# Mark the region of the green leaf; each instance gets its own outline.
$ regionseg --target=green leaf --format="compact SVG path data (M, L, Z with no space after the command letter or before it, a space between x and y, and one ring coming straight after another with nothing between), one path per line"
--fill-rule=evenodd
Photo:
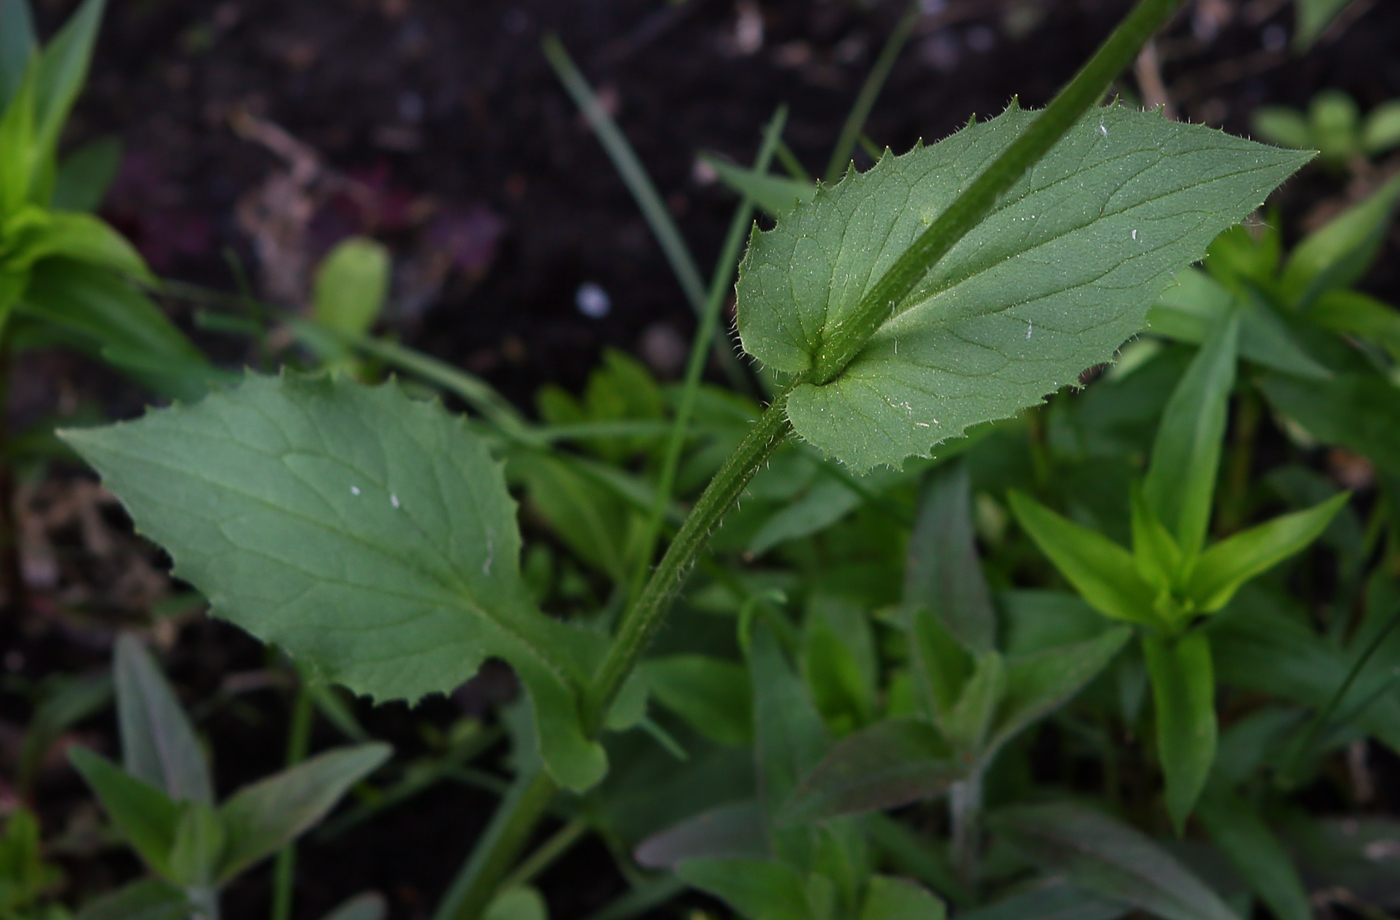
M1400 360L1400 312L1390 305L1372 296L1353 290L1333 290L1322 293L1305 315L1325 328L1344 334L1369 339L1383 346L1394 360Z
M809 601L800 650L800 666L815 705L834 734L839 737L867 723L873 718L876 705L878 669L870 621L863 608L841 598L817 593Z
M56 176L52 207L56 210L91 212L99 208L120 167L123 150L121 138L110 136L100 138L81 147L62 160Z
M942 795L950 785L966 776L967 765L954 758L953 751L941 734L921 719L887 719L851 735L834 745L817 767L804 777L778 815L783 824L799 824L826 820L839 816L896 807Z
M1392 99L1374 108L1367 116L1363 129L1362 145L1367 154L1374 156L1400 145L1400 100Z
M747 747L753 740L753 696L747 669L736 663L708 656L687 654L650 659L643 662L640 669L649 690L659 703L676 714L700 734L718 744Z
M779 862L744 859L708 858L685 861L676 870L681 879L690 885L723 900L747 920L814 920L818 916L811 908L803 878L793 868Z
M174 801L214 802L213 784L204 754L190 722L168 682L139 639L130 634L121 634L116 641L113 672L117 698L118 720L121 737L124 768L130 775L163 791Z
M1197 814L1213 841L1278 920L1311 920L1313 915L1307 892L1289 855L1252 805L1214 781L1202 798Z
M1314 439L1328 445L1340 445L1367 456L1378 468L1400 476L1400 400L1396 400L1397 387L1376 373L1363 374L1340 374L1328 381L1313 381L1272 374L1258 381L1257 385L1274 410L1298 423Z
M17 313L51 324L75 336L82 345L162 394L190 399L202 395L220 374L153 303L124 280L98 266L64 258L50 258L35 266Z
M363 237L350 237L336 245L320 264L316 271L313 301L313 320L346 335L357 336L366 334L380 315L389 289L391 261L387 248L374 240Z
M1303 549L1320 535L1350 498L1350 493L1339 493L1332 498L1310 509L1281 516L1234 535L1212 546L1203 553L1191 573L1185 590L1202 612L1214 612L1224 607L1241 585Z
M1295 0L1295 32L1292 45L1297 52L1306 51L1313 44L1326 28L1352 0Z
M768 518L750 540L747 552L757 556L784 542L813 535L835 523L862 504L862 496L840 480L822 476L807 493Z
M1159 592L1168 592L1176 587L1183 570L1183 555L1179 544L1149 505L1140 486L1135 482L1131 492L1131 524L1133 555L1140 575Z
M1110 900L1088 893L1056 878L1031 890L982 907L958 913L959 920L1116 920L1131 911L1131 906L1120 901Z
M1065 703L1110 663L1132 635L1132 630L1126 627L1116 627L1091 640L1050 648L1034 654L1008 659L1006 671L1006 688L991 731L991 737L983 752L983 759L993 757L999 748L1021 731Z
M1089 604L1107 617L1141 624L1154 623L1155 590L1139 574L1134 557L1125 549L1097 532L1064 518L1022 493L1011 491L1008 498L1013 514L1022 527Z
M37 41L28 0L0 0L0 112L5 108L22 80L24 72L37 48Z
M1234 383L1240 319L1237 312L1232 312L1198 352L1169 400L1160 423L1142 493L1155 515L1173 536L1184 558L1193 559L1204 543L1209 524L1230 398Z
M217 881L221 884L234 877L259 860L273 853L324 818L348 789L382 765L392 754L390 746L381 742L338 749L319 755L261 781L242 788L220 807L220 813L228 840L218 868Z
M976 756L981 751L1006 688L1006 670L1004 661L999 652L993 650L982 656L977 662L974 672L964 685L957 701L941 727L954 749L968 756Z
M946 908L941 900L919 885L898 877L875 875L868 882L864 903L858 920L942 920L946 915Z
M962 463L951 463L931 474L921 496L918 514L907 552L902 602L907 609L926 608L974 655L984 654L994 648L997 632L997 621L977 554L971 521L968 467Z
M604 573L616 583L626 583L631 569L631 547L639 530L637 514L621 497L586 475L565 456L516 450L508 459L510 479L525 483L530 506L537 510L578 558Z
M74 746L69 748L69 760L94 792L113 822L142 857L159 874L170 876L169 856L175 842L181 807L158 789L129 775L114 763L86 748Z
M500 470L480 439L438 405L410 400L395 383L371 389L347 381L289 375L277 378L250 375L237 389L213 394L198 404L155 411L138 421L63 435L101 473L143 532L170 549L178 575L201 589L215 612L316 666L327 678L379 699L416 699L428 693L449 691L474 674L483 658L499 655L514 667L532 696L544 760L561 784L580 790L594 784L606 769L603 751L585 737L575 699L597 637L544 616L532 604L518 573L520 534Z
M839 377L825 386L798 385L789 396L787 412L798 434L856 469L899 464L982 421L1009 416L1104 360L1142 327L1147 307L1178 271L1199 258L1217 233L1249 213L1269 191L1309 158L1121 107L1091 110L917 286ZM999 117L900 157L886 156L869 173L849 176L752 239L738 282L738 326L746 351L780 372L806 372L825 339L844 323L864 294L973 177L1003 151L1035 115L1013 107Z
M548 920L549 915L547 906L540 892L532 886L517 886L501 892L492 900L483 913L483 920Z
M1209 640L1204 632L1194 631L1175 639L1146 634L1143 638L1143 649L1151 680L1156 716L1158 752L1165 776L1167 809L1180 835L1209 774L1214 759L1217 737L1215 705L1215 682Z
M61 256L133 276L151 282L156 281L141 257L132 245L105 222L89 214L57 211L49 212L30 207L20 214L21 219L33 215L16 228L14 218L7 229L7 245L13 248L6 262L13 268L24 269L43 259Z
M926 718L941 726L946 725L963 691L964 686L976 668L976 661L945 627L942 622L932 611L925 608L916 610L910 632L910 646L913 683L917 701Z
M1341 492L1315 507L1278 517L1229 537L1205 550L1186 584L1186 590L1201 612L1212 613L1225 606L1243 584L1303 549L1318 538L1351 498L1351 492Z
M1250 118L1253 129L1262 139L1281 146L1304 150L1312 146L1311 134L1306 117L1296 109L1280 106L1263 106L1254 110Z
M1161 847L1135 829L1111 817L1085 807L1067 802L1003 809L990 815L989 822L1007 842L1039 868L1062 876L1078 888L1130 904L1166 920L1239 920L1238 916L1226 906L1214 892Z
M190 915L192 906L183 890L161 878L145 878L89 901L76 913L76 920L186 920Z
M772 627L761 619L754 627L749 656L750 678L754 693L754 713L755 755L758 768L761 796L770 813L787 799L802 777L815 767L828 746L827 730L805 685L793 671L782 651Z
M39 157L36 135L36 86L39 68L38 59L34 57L23 71L7 107L0 118L0 149L6 152L0 160L0 230L7 230L5 224L20 211L28 199Z
M702 154L701 158L716 170L722 182L740 194L749 196L762 209L772 217L781 217L791 212L799 203L810 202L817 193L817 185L788 177L765 173L761 174L750 168L742 167L716 157Z
M1283 293L1294 306L1309 307L1324 291L1349 287L1362 278L1380 251L1394 209L1400 198L1400 176L1395 176L1363 202L1348 209L1302 240L1290 253L1280 282Z
M86 78L97 33L106 0L84 0L81 6L73 13L40 54L36 87L36 134L39 156L52 169L59 139L69 113ZM50 171L47 183L41 180L31 200L46 207L51 199L54 175Z
M175 840L170 853L170 870L172 879L187 888L208 888L213 882L225 844L225 832L219 816L208 802L195 800L185 803L176 830Z
M708 809L650 837L637 846L634 855L640 865L650 868L674 868L682 862L699 858L765 858L769 856L765 815L756 801L748 800Z

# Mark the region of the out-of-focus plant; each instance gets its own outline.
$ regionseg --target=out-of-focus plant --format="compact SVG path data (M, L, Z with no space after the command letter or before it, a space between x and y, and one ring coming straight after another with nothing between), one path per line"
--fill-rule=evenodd
M1265 106L1254 111L1251 120L1255 131L1263 139L1282 146L1300 149L1317 149L1321 161L1333 167L1343 167L1382 155L1400 145L1400 100L1390 100L1374 108L1363 117L1355 100L1344 92L1332 90L1320 93L1313 97L1306 113L1284 106Z

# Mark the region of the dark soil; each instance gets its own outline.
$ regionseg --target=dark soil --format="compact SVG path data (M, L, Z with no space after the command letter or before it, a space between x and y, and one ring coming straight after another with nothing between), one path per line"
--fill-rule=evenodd
M293 304L305 301L310 265L338 239L356 231L380 237L396 252L395 291L387 323L409 343L481 374L523 406L546 380L577 388L607 346L639 353L663 376L674 374L692 327L692 314L626 188L539 53L540 36L555 31L612 108L704 267L713 264L735 199L695 168L702 149L746 163L756 152L760 130L780 103L791 105L786 138L810 171L819 174L861 81L904 4L898 0L684 0L224 0L128 0L111 4L87 93L72 124L72 142L117 133L127 144L124 165L105 214L133 237L159 272L228 291L237 287L228 254L252 274L261 295ZM971 114L994 115L1017 93L1023 106L1043 105L1127 9L1126 0L931 0L866 129L873 141L898 151L956 130ZM1303 107L1320 88L1344 88L1367 109L1400 93L1400 3L1367 0L1306 57L1279 50L1291 27L1291 6L1280 0L1198 0L1159 44L1165 81L1180 116L1247 135L1252 108L1280 103ZM297 917L316 918L349 895L373 887L387 894L394 918L427 916L494 805L491 795L446 782L331 842L303 846ZM267 774L282 761L288 694L275 687L224 698L231 682L269 667L262 648L232 628L194 614L164 633L168 667L190 705L211 710L204 720L222 790ZM92 573L92 538L71 522L56 526L64 585L86 580L89 589L75 602L40 583L0 631L8 672L29 677L103 665L113 628L171 592L153 565L144 593L112 599L122 572ZM542 878L557 918L581 918L624 888L600 846L582 846ZM22 366L23 417L62 407L64 388L111 407L112 378L58 356L41 356ZM425 737L482 701L473 691L419 707L361 708L360 715L406 757L428 749ZM1315 169L1291 183L1281 196L1290 229L1347 193L1344 180ZM39 800L51 828L73 827L77 780L56 762L42 777ZM264 868L233 887L225 901L229 920L266 916L271 874ZM131 860L70 860L75 886L97 888L138 870ZM1400 301L1395 235L1367 286L1392 302ZM574 300L585 281L602 286L612 305L603 319L582 315ZM246 342L210 335L205 340L230 365L252 360ZM68 14L72 2L42 0L38 13L45 33ZM108 717L82 725L83 737L116 750ZM120 549L106 561L153 558L115 526ZM8 694L0 714L6 726L22 725L28 710ZM287 153L309 165L310 180L288 181ZM192 320L190 304L170 305L184 323ZM122 412L136 408L135 395L114 399ZM334 743L335 733L320 725L317 743ZM761 17L761 36L743 32Z

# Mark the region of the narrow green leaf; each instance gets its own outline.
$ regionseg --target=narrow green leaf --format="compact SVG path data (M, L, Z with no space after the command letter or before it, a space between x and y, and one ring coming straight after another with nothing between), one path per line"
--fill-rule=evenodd
M955 758L949 744L936 729L918 719L886 719L835 744L818 766L804 777L778 815L783 824L797 824L828 820L833 817L895 807L942 795L952 783L966 776L967 766Z
M1362 143L1365 152L1369 155L1374 156L1385 152L1400 144L1400 100L1391 99L1371 110L1364 123Z
M1281 516L1234 535L1212 546L1203 553L1191 573L1186 590L1202 612L1213 612L1225 606L1241 585L1303 549L1320 535L1350 498L1350 493L1341 493L1310 509Z
M983 752L984 760L994 756L999 748L1021 731L1065 703L1110 663L1132 635L1132 630L1126 627L1116 627L1091 640L1051 648L1030 655L1010 658L1007 663L1005 693L992 728L991 737Z
M659 703L680 717L700 734L718 744L745 747L753 742L753 695L748 672L741 664L703 655L674 655L644 661L640 668L647 687Z
M10 226L7 243L12 249L7 262L15 268L24 269L43 259L62 256L125 274L153 283L155 279L134 247L108 224L90 214L62 211L47 212L33 207L34 219L19 227Z
M21 81L24 72L38 46L28 0L0 0L0 112L6 107Z
M963 687L958 699L943 726L943 730L954 749L968 756L976 756L982 749L1006 689L1006 664L999 652L993 650L983 655L977 662L975 670Z
M870 620L863 607L838 597L816 594L810 599L804 623L800 653L800 668L814 703L835 736L840 737L866 724L873 718L877 703L878 663Z
M1158 429L1142 493L1155 515L1173 535L1185 559L1193 559L1204 544L1211 512L1231 392L1234 385L1240 319L1237 311L1231 313L1198 352L1169 400Z
M1132 827L1099 812L1069 802L1008 808L991 814L989 822L1009 844L1044 871L1061 875L1078 888L1126 903L1166 920L1240 920L1208 886L1158 845Z
M27 201L39 158L35 132L36 85L38 72L38 59L34 57L23 71L6 109L0 117L0 150L5 150L5 156L0 158L0 231L9 236L8 223L20 210Z
M1014 491L1007 494L1011 510L1022 527L1091 606L1108 617L1141 624L1153 624L1156 591L1139 575L1134 557L1125 549L1097 532L1064 518L1022 493Z
M35 267L16 312L52 325L74 336L81 345L164 395L191 398L201 396L220 375L169 319L146 296L104 268L65 258L44 259Z
M841 375L825 386L801 384L789 396L788 414L798 434L857 469L899 464L981 421L1008 416L1075 378L1084 367L1105 360L1142 326L1147 306L1179 270L1200 257L1216 234L1248 213L1308 157L1162 119L1159 115L1115 107L1091 110L910 293ZM969 182L1031 122L1035 114L1012 108L1000 116L900 157L887 156L869 173L849 176L782 219L773 231L754 235L738 283L738 324L746 351L779 371L801 374L879 278Z
M190 800L212 804L214 800L212 781L204 754L190 722L168 682L139 639L129 633L117 638L113 667L124 767L130 775L163 791L174 801Z
M368 332L382 311L389 288L391 261L387 248L374 240L363 237L350 237L336 245L317 267L313 298L313 320L349 336L360 336Z
M811 909L803 879L787 865L771 861L714 858L691 860L681 864L675 871L686 883L721 899L748 920L813 920L815 915Z
M1039 885L1034 889L982 907L958 913L959 920L1117 920L1132 910L1131 905L1118 900L1109 900L1077 888L1060 879L1053 879Z
M946 915L946 908L941 900L919 885L898 877L875 875L869 880L859 920L942 920Z
M105 6L105 0L84 0L40 54L36 93L37 139L41 157L52 164L63 125L86 78L97 33ZM52 191L51 187L42 190L35 204L48 205Z
M1311 133L1305 116L1296 109L1282 106L1263 106L1256 109L1251 113L1250 120L1254 131L1261 139L1277 145L1298 149L1305 149L1312 146Z
M147 878L139 880L87 902L76 914L76 920L187 920L193 907L182 889L160 878Z
M386 743L371 743L327 752L239 790L220 807L220 814L227 837L216 880L221 884L234 877L259 860L270 855L324 818L348 789L383 764L393 751Z
M974 655L984 654L996 646L997 620L977 555L971 520L969 479L966 464L954 462L931 473L922 493L916 522L907 551L902 602L907 609L926 608Z
M1274 410L1300 424L1310 437L1325 444L1344 446L1368 457L1378 468L1400 476L1400 401L1395 398L1396 386L1376 373L1339 374L1329 381L1308 381L1273 373L1256 382Z
M1308 308L1324 291L1349 287L1361 279L1380 251L1392 213L1400 199L1400 176L1395 176L1363 202L1348 209L1302 240L1290 253L1281 280L1281 290L1293 305Z
M755 750L762 800L771 814L789 797L801 778L817 765L829 744L826 729L805 685L793 671L782 651L773 630L766 621L760 620L754 628L749 657L750 678L754 693L754 718Z
M1256 896L1268 906L1277 920L1311 920L1313 914L1307 892L1289 855L1252 805L1226 788L1213 783L1203 796L1197 814L1215 843L1250 886Z
M810 202L817 193L816 184L774 174L760 174L749 168L740 166L719 158L702 154L701 158L716 171L724 184L740 194L750 196L760 208L772 217L781 217L792 211L799 202Z
M1143 648L1151 680L1156 716L1158 751L1166 781L1166 803L1168 811L1180 835L1209 774L1214 759L1217 737L1215 705L1215 682L1209 640L1204 632L1194 631L1178 638L1144 635Z
M524 482L531 506L542 515L558 535L581 560L605 574L616 583L625 583L631 570L629 547L640 519L622 498L585 474L577 464L562 456L530 451L516 451L509 456L508 470L511 481Z
M69 748L69 760L94 792L113 822L152 869L163 875L170 876L170 853L175 841L181 808L158 789L129 775L114 763L84 747L74 746Z
M688 860L702 858L768 858L769 854L765 813L757 801L749 800L724 805L706 810L648 838L637 846L634 855L639 865L646 867L671 869Z
M225 843L225 833L219 816L208 802L196 800L185 803L176 830L175 840L170 853L170 870L172 879L187 888L209 888L213 882Z
M913 683L917 701L926 718L941 726L946 725L968 680L976 669L976 661L945 627L940 619L928 608L916 610L910 632L910 647Z
M1168 530L1148 503L1141 487L1135 483L1131 493L1131 528L1133 543L1133 554L1140 576L1160 592L1169 591L1175 587L1183 570L1183 553L1175 537Z
M123 149L122 140L113 136L99 138L81 147L60 161L56 177L52 206L56 210L91 212L99 208L120 167Z
M862 496L838 479L823 477L816 481L807 493L768 518L750 540L747 552L757 556L782 543L810 536L837 522L862 504Z
M214 611L315 666L328 678L382 700L449 691L473 674L484 658L498 654L515 668L532 696L544 759L562 785L583 789L598 781L605 769L604 753L583 732L575 695L597 637L546 617L532 606L518 572L520 536L500 470L479 439L438 405L410 400L395 383L371 389L341 379L250 376L235 390L212 394L199 404L156 411L135 422L63 434L124 501L140 529L172 551L176 572L208 596Z
M1332 290L1321 294L1305 315L1325 328L1341 333L1371 340L1383 346L1395 360L1400 360L1400 310L1372 296L1354 290Z
M1302 52L1309 49L1331 23L1352 0L1295 0L1295 33L1293 39L1293 46L1296 51Z

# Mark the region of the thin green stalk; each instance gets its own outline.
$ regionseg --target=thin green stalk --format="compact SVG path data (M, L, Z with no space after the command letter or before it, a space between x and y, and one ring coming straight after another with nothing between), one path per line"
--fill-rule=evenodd
M980 765L965 779L952 784L949 790L949 810L951 829L951 846L953 862L962 884L975 894L977 886L978 866L980 853L983 795L983 777Z
M314 700L306 679L302 675L293 707L286 754L286 766L291 767L303 761L308 753L314 713ZM296 842L288 844L278 851L275 862L271 920L290 920L293 904L296 857Z
M548 34L542 40L543 53L568 93L576 103L628 188L666 256L687 300L697 315L703 318L706 300L706 289L696 263L661 197L625 136L602 105L556 35ZM748 379L726 338L711 336L712 348L732 385L742 391L750 389Z
M811 185L813 180L787 143L780 138L777 146L776 155L779 162L792 178Z
M567 851L589 831L589 823L581 819L574 819L566 824L522 862L501 882L499 887L502 891L529 883Z
M1384 641L1400 622L1400 604L1396 609L1353 664L1347 675L1323 708L1317 712L1297 742L1293 744L1276 776L1276 784L1285 789L1295 786L1298 778L1295 774L1301 761L1312 753L1319 737L1329 725L1331 719L1373 655L1378 651Z
M1138 49L1175 11L1184 0L1141 0L1075 77L1011 145L949 206L861 299L852 317L838 327L822 344L811 367L799 377L799 382L825 386L839 376L931 268L992 210L999 196L1008 190L1072 128L1089 108L1099 101L1112 80L1133 61Z
M721 254L717 262L699 324L693 340L682 389L666 446L657 486L656 503L647 520L640 546L639 561L629 595L634 598L639 595L645 582L665 520L667 507L673 495L676 476L683 448L689 434L694 405L709 351L709 343L714 340L722 308L732 283L747 230L751 223L754 202L752 196L744 195L735 211ZM765 130L759 153L754 164L755 173L766 175L786 119L786 106L779 108Z
M834 183L840 180L847 167L870 112L894 64L912 32L920 14L921 0L910 0L873 65L849 113L833 150L825 172L825 182Z
M544 770L537 766L530 772L521 774L494 814L486 830L476 844L469 859L439 904L433 920L477 920L496 894L500 881L508 871L546 810L558 787Z

